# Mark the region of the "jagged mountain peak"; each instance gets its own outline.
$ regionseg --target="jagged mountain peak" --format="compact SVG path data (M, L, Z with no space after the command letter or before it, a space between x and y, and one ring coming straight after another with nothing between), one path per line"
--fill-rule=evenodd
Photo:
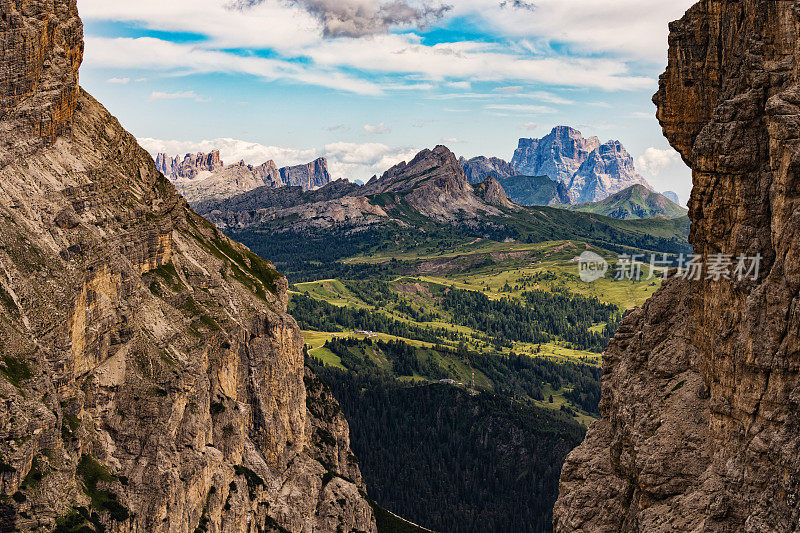
M550 133L541 139L521 139L511 164L519 173L527 175L543 175L566 185L570 190L571 194L578 202L597 201L637 183L650 187L645 180L636 172L633 159L619 140L611 140L603 143L595 136L587 138L577 129L567 126L556 126Z

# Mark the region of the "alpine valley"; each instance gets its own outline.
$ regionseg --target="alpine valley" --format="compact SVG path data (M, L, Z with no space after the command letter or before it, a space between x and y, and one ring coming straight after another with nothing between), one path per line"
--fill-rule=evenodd
M341 403L368 493L385 508L434 531L550 531L561 463L599 413L600 355L627 309L643 303L661 284L645 265L642 280L614 281L619 254L688 254L688 217L679 207L652 201L652 209L617 218L579 211L564 183L545 176L524 176L498 158L458 159L446 146L436 146L361 185L340 179L318 188L262 186L231 197L195 202L195 209L231 237L272 262L289 277L289 311L303 330L308 362ZM612 265L605 277L591 285L578 278L577 257L586 250L600 254ZM523 205L507 195L503 185L519 183L517 190L536 205ZM649 195L660 196L639 184L617 193L642 189ZM628 178L612 176L616 188Z

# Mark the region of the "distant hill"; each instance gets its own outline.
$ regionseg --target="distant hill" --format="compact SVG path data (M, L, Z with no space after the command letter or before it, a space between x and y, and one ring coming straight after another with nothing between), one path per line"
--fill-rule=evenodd
M661 217L669 219L675 219L686 215L687 211L664 195L654 192L641 185L634 185L599 202L591 202L579 204L570 208L577 211L603 215L622 220L644 219L648 218Z
M673 191L665 191L661 193L669 199L675 203L681 206L681 202L679 197L678 194Z
M532 176L516 175L502 178L498 177L497 180L503 188L510 199L518 204L526 206L553 206L570 205L572 201L571 194L564 184L553 180L546 176Z

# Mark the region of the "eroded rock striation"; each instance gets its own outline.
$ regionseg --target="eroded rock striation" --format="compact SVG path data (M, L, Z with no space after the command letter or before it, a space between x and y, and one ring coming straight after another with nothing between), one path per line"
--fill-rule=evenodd
M690 201L691 243L706 259L718 253L763 257L757 279L669 281L649 302L626 317L604 356L602 419L591 426L585 442L572 453L564 466L554 521L555 531L797 531L800 514L800 422L800 180L798 172L800 149L800 1L743 0L739 1L703 0L671 26L669 63L654 99L665 135L693 170L694 187Z
M304 365L302 335L287 312L287 280L268 263L228 238L192 211L156 168L152 159L102 106L79 88L77 74L82 49L81 28L75 1L2 0L0 34L3 55L0 70L0 145L0 425L0 531L63 530L126 532L376 531L372 508L365 497L356 459L349 450L348 426L330 392Z
M530 176L547 176L554 181L562 183L569 189L571 196L575 202L600 201L633 185L639 184L651 189L648 183L636 172L633 159L619 141L608 141L602 145L597 137L584 138L580 131L566 126L557 126L547 135L541 139L520 139L511 164L518 173Z

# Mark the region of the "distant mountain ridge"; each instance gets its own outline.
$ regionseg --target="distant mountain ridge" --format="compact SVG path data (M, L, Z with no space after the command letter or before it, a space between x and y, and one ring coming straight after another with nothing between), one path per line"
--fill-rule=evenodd
M487 177L492 176L499 179L500 178L515 176L519 174L511 163L496 157L477 156L468 160L463 157L459 157L459 162L470 184L475 184L483 182Z
M603 215L622 220L641 219L660 217L671 219L685 216L689 212L663 195L652 191L641 185L634 185L601 201L584 203L569 207L573 210Z
M565 185L576 202L599 201L632 185L639 184L653 190L645 179L636 171L633 159L619 141L610 141L603 143L596 137L584 138L581 132L573 128L565 126L557 126L547 135L541 139L529 138L521 138L510 165L520 174L535 176L545 175Z
M325 158L319 158L306 164L278 168L274 161L270 160L258 166L249 165L243 161L227 166L222 162L219 150L207 153L187 154L182 158L178 156L172 157L160 152L155 159L158 170L172 181L178 191L192 204L215 199L226 199L262 186L277 188L287 186L295 186L308 190L321 187L331 182L331 178Z

